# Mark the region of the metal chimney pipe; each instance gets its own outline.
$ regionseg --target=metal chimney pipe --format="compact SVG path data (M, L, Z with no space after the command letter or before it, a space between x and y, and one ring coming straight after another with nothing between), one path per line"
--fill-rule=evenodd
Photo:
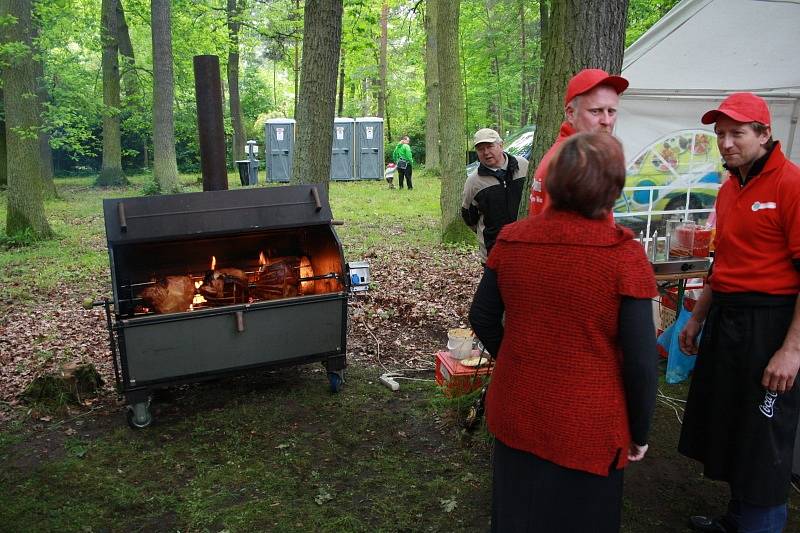
M193 57L199 143L203 186L203 191L228 190L226 158L219 57L212 55L199 55Z

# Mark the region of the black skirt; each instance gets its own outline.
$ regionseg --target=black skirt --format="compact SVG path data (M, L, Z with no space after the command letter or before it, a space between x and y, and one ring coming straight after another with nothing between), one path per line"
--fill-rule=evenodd
M706 478L729 482L734 497L753 505L768 506L786 503L790 484L794 442L800 409L800 388L797 384L787 393L776 395L765 390L761 384L763 372L774 353L781 347L792 319L797 298L756 294L713 294L711 309L707 317L688 397L679 445L679 452L703 463Z
M503 533L618 533L620 526L623 479L623 470L610 466L610 475L606 477L560 466L529 453L510 448L495 438L492 463L493 467L492 508L492 532Z

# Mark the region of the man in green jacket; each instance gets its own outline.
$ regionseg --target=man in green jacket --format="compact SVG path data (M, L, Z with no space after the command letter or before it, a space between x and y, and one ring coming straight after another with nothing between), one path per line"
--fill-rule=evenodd
M397 164L398 174L399 188L403 189L404 177L407 182L408 190L413 190L412 179L412 173L413 157L411 149L409 145L410 139L408 136L403 136L395 148L392 155L392 160Z

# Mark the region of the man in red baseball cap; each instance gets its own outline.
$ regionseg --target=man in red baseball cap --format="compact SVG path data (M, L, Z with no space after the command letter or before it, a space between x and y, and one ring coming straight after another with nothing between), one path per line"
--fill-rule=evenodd
M565 120L562 124L557 139L551 148L546 152L534 174L531 188L529 216L533 216L542 212L548 201L544 185L550 161L555 154L561 142L568 137L578 132L612 132L616 119L619 96L628 86L628 81L620 76L613 76L600 69L583 69L569 80L565 96Z
M770 112L765 100L751 93L733 93L716 108L704 114L701 122L714 125L718 146L730 178L723 182L716 201L715 261L708 282L679 338L684 353L699 353L688 397L678 451L703 463L706 477L727 482L732 490L727 513L719 517L694 516L689 519L694 530L780 533L785 526L795 438L800 410L800 386L796 382L800 359L800 168L785 157L778 142L772 140ZM698 346L698 338L702 328L705 332Z

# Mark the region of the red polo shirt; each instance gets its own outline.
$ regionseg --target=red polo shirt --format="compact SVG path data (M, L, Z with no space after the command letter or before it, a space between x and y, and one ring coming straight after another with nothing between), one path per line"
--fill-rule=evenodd
M792 261L800 257L800 168L785 157L777 143L760 173L750 179L744 187L735 176L725 181L719 192L716 204L717 219L715 241L715 259L710 282L712 290L722 292L757 292L779 295L790 295L800 293L800 275Z
M546 180L549 165L559 146L564 140L577 132L568 122L564 121L561 125L557 139L551 147L545 154L542 159L534 174L531 187L529 214L527 215L530 217L540 214L549 203L549 201L544 184Z

